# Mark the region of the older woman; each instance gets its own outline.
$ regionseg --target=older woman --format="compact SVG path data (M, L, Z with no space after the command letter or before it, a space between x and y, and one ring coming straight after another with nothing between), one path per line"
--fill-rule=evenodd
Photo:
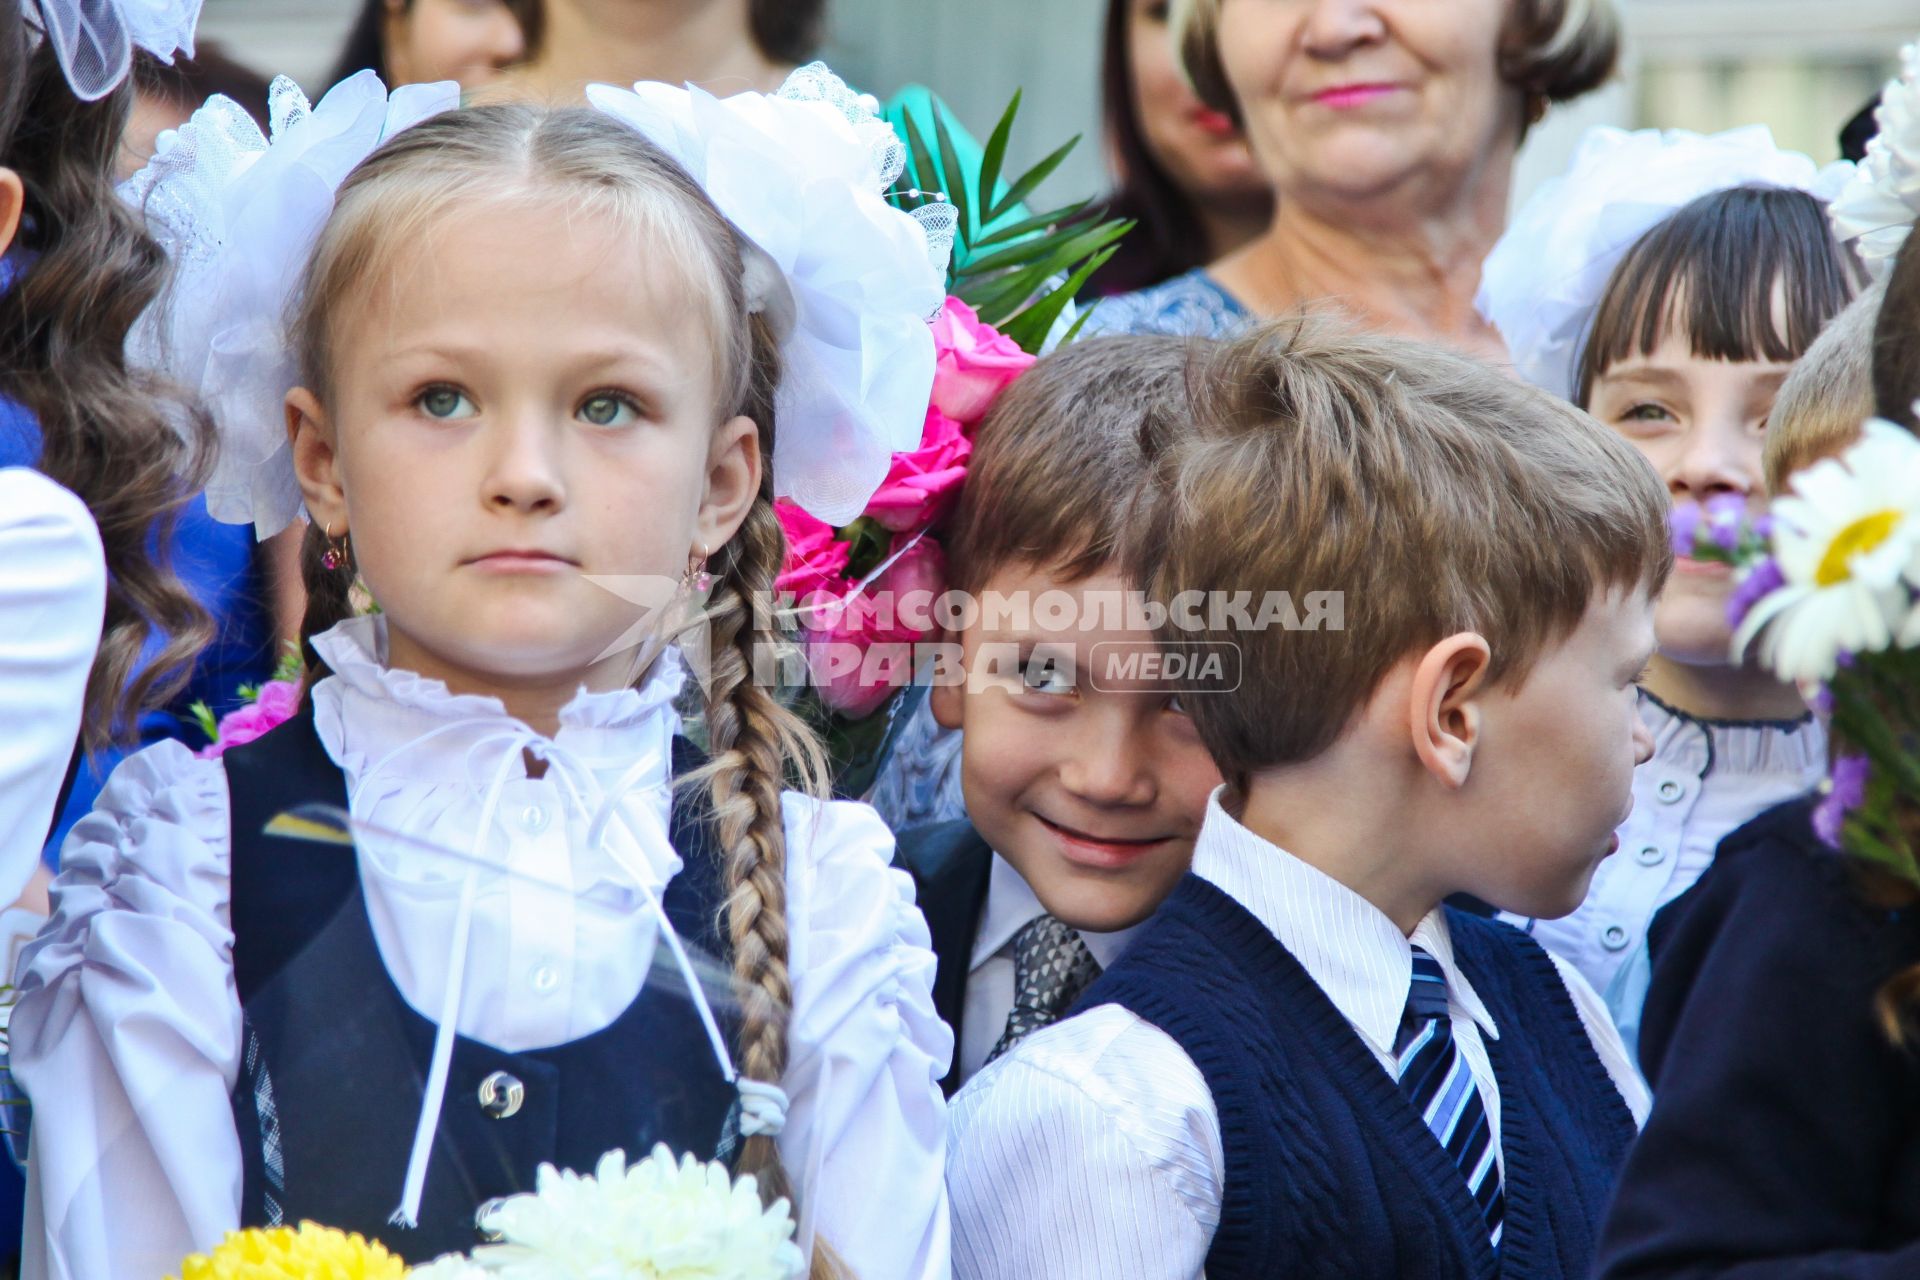
M1575 98L1605 82L1619 55L1619 19L1610 0L1184 0L1174 24L1183 62L1202 101L1240 122L1277 198L1274 220L1264 235L1209 265L1153 288L1105 301L1090 324L1099 329L1219 335L1257 318L1330 301L1370 328L1436 340L1497 358L1505 350L1472 306L1482 263L1505 226L1514 158L1524 134L1550 104Z
M537 40L541 0L365 0L329 81L336 82L369 67L391 86L453 79L468 91L489 83L505 69L525 59Z

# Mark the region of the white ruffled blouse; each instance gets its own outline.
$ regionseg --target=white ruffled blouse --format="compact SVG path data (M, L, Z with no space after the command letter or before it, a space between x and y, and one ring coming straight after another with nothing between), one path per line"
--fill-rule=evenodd
M238 1221L243 1168L228 1095L238 1072L242 1029L231 955L227 773L168 741L127 759L65 844L51 922L23 957L11 1030L12 1068L33 1101L25 1274L74 1280L167 1275L187 1253L212 1247ZM663 891L682 864L665 839L674 700L684 676L670 653L641 688L576 695L549 739L509 716L496 698L451 694L442 683L384 666L380 619L344 622L315 642L334 673L313 688L316 730L330 757L343 768L356 820L452 850L479 868L456 1027L463 1035L516 1052L568 1042L606 1026L633 1000L653 965L657 928L651 911L573 910L573 896L531 886L525 877L638 902ZM862 1277L946 1277L948 1253L944 1107L939 1088L954 1042L932 1006L933 952L907 876L889 866L893 837L870 808L785 796L793 1012L786 1089L793 1102L778 1147L803 1196L802 1232L815 1231ZM407 841L363 838L355 855L377 946L403 998L430 1019L441 1009L460 880ZM599 848L587 849L587 828L603 808L614 811ZM405 1169L367 1170L400 1192ZM526 777L526 754L547 762L543 777Z

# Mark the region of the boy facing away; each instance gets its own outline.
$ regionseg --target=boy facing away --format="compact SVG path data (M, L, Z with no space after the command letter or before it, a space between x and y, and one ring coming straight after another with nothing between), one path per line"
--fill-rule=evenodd
M1556 917L1577 907L1629 806L1632 769L1652 748L1636 713L1636 682L1653 648L1652 603L1670 567L1664 490L1634 450L1575 410L1467 359L1415 344L1292 321L1225 344L1194 377L1196 429L1163 453L1129 535L1126 559L1160 602L1187 594L1344 592L1341 627L1161 630L1168 650L1197 642L1235 647L1239 671L1182 699L1226 783L1209 801L1188 874L1067 1019L1019 1043L954 1100L949 1168L958 1277L1149 1277L1584 1277L1614 1175L1648 1100L1597 995L1518 930L1442 905L1459 892L1525 915Z
M1127 501L1146 479L1149 455L1187 429L1187 339L1121 335L1077 342L1037 363L1006 391L981 427L948 547L954 586L972 595L980 609L951 639L961 646L963 679L935 684L930 710L944 728L961 731L960 771L968 818L900 832L897 860L913 874L938 958L935 1005L957 1035L948 1093L1027 1033L1060 1017L1186 872L1194 837L1219 774L1171 688L1130 659L1155 651L1151 629L1128 625L1119 549Z

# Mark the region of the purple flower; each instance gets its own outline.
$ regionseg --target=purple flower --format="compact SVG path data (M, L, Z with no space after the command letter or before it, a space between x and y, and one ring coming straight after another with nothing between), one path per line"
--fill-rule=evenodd
M1746 513L1746 500L1738 494L1719 494L1709 499L1706 505L1706 517L1710 536L1717 547L1731 555L1739 548Z
M1835 702L1831 688L1828 684L1822 683L1815 687L1807 699L1810 709L1817 715L1830 718L1834 711Z
M1769 556L1760 561L1741 579L1728 599L1726 613L1729 627L1737 631L1755 605L1763 598L1785 585L1783 572L1775 559Z
M1698 529L1702 515L1701 509L1694 503L1684 503L1673 507L1670 512L1671 543L1675 556L1690 559L1694 553Z
M1862 755L1846 754L1835 758L1824 794L1812 813L1812 827L1823 843L1840 850L1845 817L1864 803L1870 769L1867 759Z

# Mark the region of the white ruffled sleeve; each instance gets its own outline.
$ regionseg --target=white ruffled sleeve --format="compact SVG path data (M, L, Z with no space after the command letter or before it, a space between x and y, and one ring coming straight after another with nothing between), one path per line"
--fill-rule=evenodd
M953 1034L936 1013L931 995L936 961L907 874L890 866L894 837L871 808L852 802L819 803L790 793L786 798L791 971L796 995L785 1086L793 1104L779 1143L782 1160L803 1191L801 1226L829 1244L861 1280L944 1280L950 1274L948 1204L944 1180L947 1111L939 1085L953 1055Z
M0 469L0 720L7 727L0 739L0 905L14 901L35 870L81 722L85 688L100 637L106 593L106 570L99 534L82 500L41 474L22 468Z
M93 811L75 826L62 851L62 872L53 886L53 917L21 959L19 1001L10 1021L11 1067L33 1103L24 1255L26 1276L73 1280L168 1275L191 1252L209 1247L238 1222L242 1165L228 1098L240 1053L240 1012L233 979L229 903L229 821L225 771L218 761L196 759L178 742L164 742L130 757L114 772Z

